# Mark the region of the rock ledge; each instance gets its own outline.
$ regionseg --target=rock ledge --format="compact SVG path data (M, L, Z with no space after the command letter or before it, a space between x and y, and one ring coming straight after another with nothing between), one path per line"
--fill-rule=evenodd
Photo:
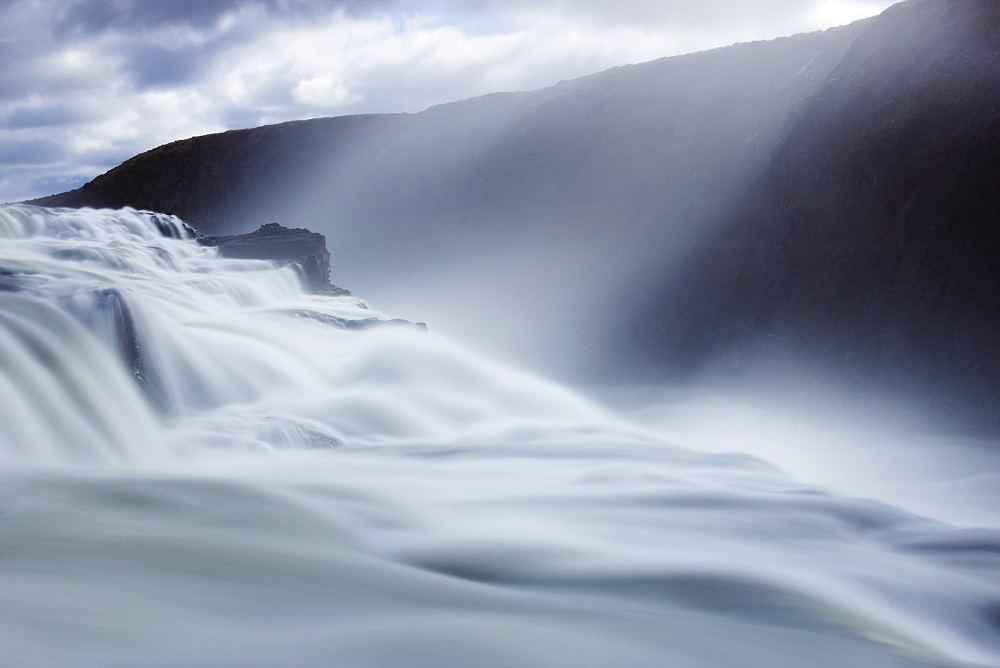
M234 236L199 237L198 242L205 246L217 247L221 255L228 258L272 260L297 264L302 269L306 287L315 293L333 296L350 295L348 290L335 286L330 281L331 262L324 235L301 228L288 228L276 223L267 223L253 232Z

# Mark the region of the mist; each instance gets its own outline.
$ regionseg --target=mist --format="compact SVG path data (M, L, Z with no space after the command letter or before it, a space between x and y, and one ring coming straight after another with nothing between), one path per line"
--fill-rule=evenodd
M230 205L201 228L246 231L271 220L324 232L330 241L335 279L383 309L427 322L437 330L473 343L512 361L570 381L592 378L621 359L619 323L633 319L665 278L715 227L765 162L788 115L800 101L815 92L864 24L623 67L531 92L497 94L439 106L418 114L343 118L322 150L293 137L306 129L289 127L281 136L310 153L297 155L294 168L280 155L255 168L262 174L243 190L232 193Z
M770 463L793 478L860 498L872 499L961 527L1000 527L1000 442L996 438L968 435L920 401L886 392L875 392L822 374L805 362L786 366L781 374L773 371L747 376L737 382L706 378L675 385L586 385L581 389L600 403L667 436L673 442L706 453L750 454Z

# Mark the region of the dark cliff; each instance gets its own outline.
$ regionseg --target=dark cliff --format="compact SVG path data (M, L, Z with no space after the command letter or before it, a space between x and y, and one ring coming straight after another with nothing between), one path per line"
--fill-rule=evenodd
M334 286L330 281L331 266L329 253L324 235L301 228L287 228L277 223L268 223L253 232L239 235L212 237L199 237L198 242L205 246L217 247L221 256L232 258L273 260L295 264L301 269L304 285L312 292L334 296L351 294L347 290Z
M693 253L633 330L638 366L654 365L661 373L690 374L714 362L732 368L772 363L776 357L801 355L854 380L936 398L975 429L1000 430L1000 205L1000 4L991 0L911 1L891 7L857 39L817 96L793 117L766 167L714 234Z
M198 242L203 245L217 248L221 256L229 258L266 260L293 264L301 270L304 287L311 292L329 296L351 295L350 291L333 285L330 281L330 255L324 235L302 228L288 228L276 223L268 223L252 232L238 235L207 237L196 234ZM376 316L354 320L306 309L297 309L289 312L296 317L311 319L337 328L354 330L388 326L414 327L427 331L426 323L397 319L381 319Z
M237 130L173 142L138 155L76 190L30 201L41 206L119 208L127 206L177 215L205 234L250 229L254 225L236 224L247 197L257 201L280 200L293 190L298 180L315 169L331 153L348 150L400 116L390 115L368 115L297 121L251 129ZM265 224L260 219L252 224Z

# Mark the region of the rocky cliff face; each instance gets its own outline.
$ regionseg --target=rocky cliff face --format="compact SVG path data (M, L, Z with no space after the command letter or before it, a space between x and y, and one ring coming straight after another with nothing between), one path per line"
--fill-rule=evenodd
M334 296L351 295L348 290L333 285L330 281L330 256L324 235L302 228L287 228L277 223L269 223L248 234L210 237L197 235L198 242L204 246L217 247L222 257L268 260L293 264L302 270L304 286L313 293ZM312 319L337 328L355 330L389 326L415 327L425 331L428 327L422 322L415 323L401 319L381 319L375 316L357 320L347 319L312 310L298 309L291 312L295 317Z
M233 258L274 260L292 263L301 268L305 285L313 292L335 296L351 294L347 290L334 286L330 281L330 256L324 235L301 228L287 228L277 223L268 223L251 233L229 236L199 237L198 241L203 245L217 247L221 256Z
M662 372L691 373L720 358L729 366L746 367L800 354L856 379L935 397L953 406L972 426L1000 429L996 407L1000 392L1000 4L990 0L935 1L915 0L891 7L857 39L816 97L794 116L766 168L725 218L721 227L690 258L632 331L642 365L654 364Z

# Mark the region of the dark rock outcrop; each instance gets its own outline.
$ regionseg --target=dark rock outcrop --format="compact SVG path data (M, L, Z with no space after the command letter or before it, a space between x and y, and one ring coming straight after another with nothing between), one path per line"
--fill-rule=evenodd
M368 329L374 326L395 326L414 327L426 331L427 327L426 323L420 322L413 322L402 319L392 319L384 320L374 317L359 319L348 319L310 310L297 309L288 313L294 317L311 319L340 329L351 330L361 330Z
M992 0L912 0L891 7L856 40L817 96L794 116L767 167L714 233L686 262L632 333L637 352L635 365L673 374L693 373L721 359L727 367L749 367L800 354L834 372L870 384L935 398L973 428L1000 431L1000 191L1000 4Z
M261 225L256 231L240 235L213 237L199 237L198 241L203 245L217 247L222 256L232 258L274 260L292 263L301 269L306 287L316 293L334 296L351 294L347 290L334 286L330 281L330 256L324 235L301 228L286 228L277 223Z
M257 259L292 263L302 271L305 285L311 292L331 296L343 296L352 294L347 290L333 285L330 281L330 255L324 235L302 228L287 228L277 223L267 223L251 233L210 238L196 234L198 242L205 246L216 247L223 257L243 259ZM421 322L414 323L403 319L393 319L383 320L374 316L355 320L343 318L312 310L299 309L287 312L294 317L311 319L339 329L362 330L377 326L406 326L426 330L426 324Z

